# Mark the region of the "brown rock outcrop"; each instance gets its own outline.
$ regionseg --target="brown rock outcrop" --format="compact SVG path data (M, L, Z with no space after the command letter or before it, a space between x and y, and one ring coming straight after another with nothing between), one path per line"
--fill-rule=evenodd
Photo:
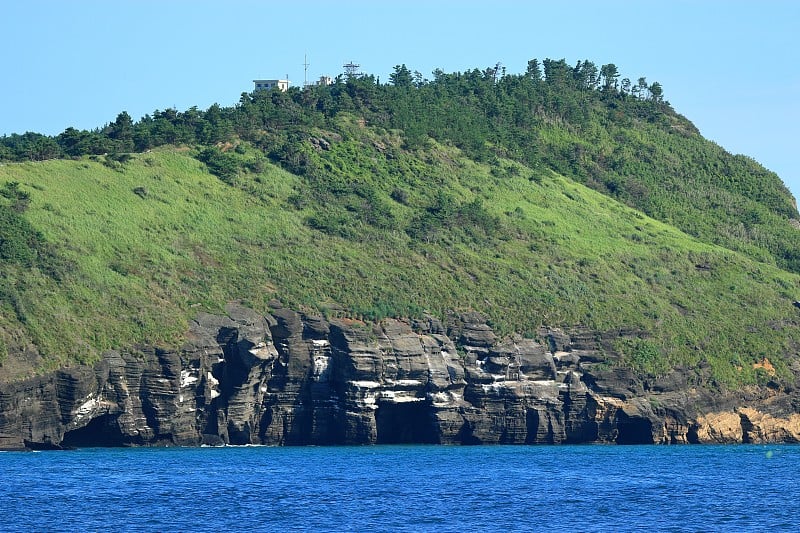
M735 410L711 413L698 418L693 429L697 443L748 443L759 444L780 442L789 443L800 443L800 414L795 413L782 417L776 417L750 407L743 407Z

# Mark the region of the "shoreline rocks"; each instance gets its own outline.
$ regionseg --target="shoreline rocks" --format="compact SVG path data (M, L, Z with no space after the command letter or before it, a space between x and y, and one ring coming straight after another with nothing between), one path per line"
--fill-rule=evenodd
M719 398L707 391L687 388L680 374L653 383L618 365L604 335L582 329L569 332L544 328L538 340L522 338L500 339L477 312L449 316L444 324L434 318L411 321L388 319L375 323L307 316L279 306L266 316L237 305L229 305L224 316L200 314L192 323L183 347L176 351L144 346L129 350L107 352L98 364L67 369L28 380L0 385L0 450L53 449L87 446L314 445L403 443L472 444L555 444L602 443L639 444L800 442L800 418L789 395L778 392L747 405L738 405L735 397Z

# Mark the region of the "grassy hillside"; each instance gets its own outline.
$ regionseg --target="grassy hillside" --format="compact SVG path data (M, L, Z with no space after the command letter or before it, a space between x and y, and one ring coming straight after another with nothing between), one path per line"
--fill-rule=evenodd
M218 312L232 299L265 311L273 298L295 308L376 319L473 308L486 314L501 334L535 335L540 325L636 332L613 345L621 364L657 376L677 367L698 369L698 379L722 385L762 382L770 377L753 365L767 359L785 377L800 345L798 311L792 304L800 292L800 234L794 200L778 177L746 156L735 156L702 138L691 122L668 106L660 84L619 80L614 66L532 59L525 74L515 75L493 68L449 74L437 71L430 82L399 65L386 85L369 75L337 80L332 86L243 94L235 107L157 111L135 123L125 111L105 127L89 132L69 128L55 138L31 133L0 137L0 380L95 359L105 350L144 342L179 346L189 318L201 311Z
M699 240L548 169L534 170L509 159L477 163L455 147L428 141L414 150L404 150L402 136L342 115L336 132L318 129L302 144L305 172L301 177L276 167L248 142L230 143L203 155L202 150L166 148L135 155L123 163L102 157L0 165L0 186L16 181L27 205L16 210L38 235L41 251L35 258L4 258L1 284L0 332L6 376L98 358L100 351L144 341L178 346L189 318L199 311L217 312L232 299L265 311L273 297L299 309L344 309L356 316L376 318L471 308L485 312L500 332L534 335L539 325L562 326L584 325L597 330L640 329L640 339L619 341L623 364L659 375L676 366L709 365L718 383L754 382L766 377L751 366L766 356L783 375L799 341L794 301L800 278L769 264ZM5 210L10 212L14 198L0 197Z
M702 138L693 124L670 107L660 84L639 77L638 83L622 77L613 63L599 67L587 59L571 66L564 60L530 60L525 74L509 74L498 66L455 73L434 72L431 81L399 64L386 84L369 75L337 79L333 85L243 94L235 107L156 111L136 122L124 111L112 122L92 132L68 128L55 138L32 133L0 137L0 161L37 161L55 158L108 154L113 161L123 162L128 154L168 145L203 146L201 157L218 176L228 180L237 173L235 161L219 155L216 147L247 141L262 155L247 162L247 170L257 171L265 158L314 182L315 187L333 187L334 197L347 187L320 182L333 177L324 166L315 168L308 141L318 131L340 132L344 119L354 116L373 129L400 131L404 150L423 148L428 139L457 147L470 159L499 168L501 160L512 160L538 171L549 169L614 198L708 243L717 244L800 274L800 232L791 224L800 218L790 193L777 176L746 156L735 156ZM339 178L346 180L349 168L345 165Z

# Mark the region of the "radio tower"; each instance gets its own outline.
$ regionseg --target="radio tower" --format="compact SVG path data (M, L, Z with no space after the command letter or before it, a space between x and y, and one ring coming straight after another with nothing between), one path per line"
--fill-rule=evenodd
M304 87L308 87L307 74L308 68L310 65L307 60L307 54L304 54L304 64L303 62L304 70Z
M350 62L342 66L345 70L345 74L348 80L358 76L361 73L357 72L361 65L355 64L352 60Z

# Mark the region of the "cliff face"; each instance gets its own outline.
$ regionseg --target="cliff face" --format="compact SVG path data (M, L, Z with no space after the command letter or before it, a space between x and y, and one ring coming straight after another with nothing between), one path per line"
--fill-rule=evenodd
M94 367L76 367L26 381L0 386L0 449L90 446L265 444L275 445L404 443L521 444L591 443L800 442L800 419L791 395L781 390L754 391L746 408L739 397L713 396L693 387L680 371L661 381L647 381L616 365L607 348L611 336L588 332L541 331L545 344L526 338L498 339L480 315L472 313L449 317L446 324L432 318L410 322L389 319L374 325L343 319L326 320L279 308L266 317L239 306L229 306L226 316L200 315L193 323L185 344L178 352L151 348L109 353Z

